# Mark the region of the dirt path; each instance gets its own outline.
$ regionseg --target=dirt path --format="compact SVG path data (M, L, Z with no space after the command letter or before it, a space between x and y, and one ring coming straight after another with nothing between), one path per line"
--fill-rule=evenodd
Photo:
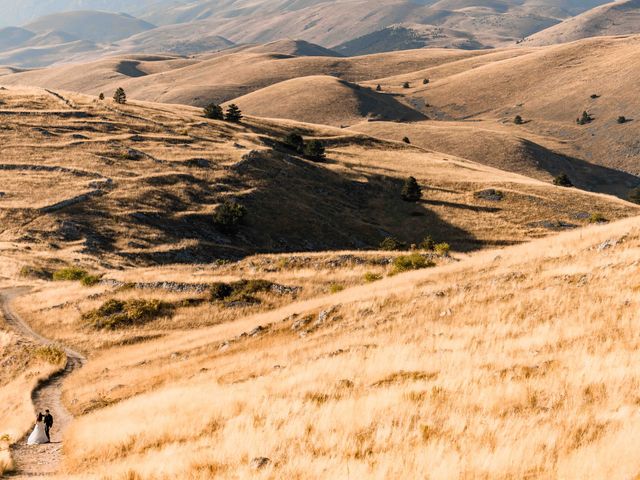
M85 359L81 354L70 349L65 348L67 356L66 368L46 381L40 383L32 393L32 401L36 412L43 411L48 408L54 417L54 424L51 434L51 443L46 445L30 446L26 445L26 437L12 447L12 453L16 466L16 472L8 477L15 479L52 476L58 471L62 455L62 439L64 432L71 422L73 417L64 406L62 400L62 390L64 379L75 370L81 368ZM8 325L15 329L18 333L41 344L46 345L55 343L33 331L11 308L11 303L15 298L28 292L27 288L17 288L8 290L0 291L0 309Z

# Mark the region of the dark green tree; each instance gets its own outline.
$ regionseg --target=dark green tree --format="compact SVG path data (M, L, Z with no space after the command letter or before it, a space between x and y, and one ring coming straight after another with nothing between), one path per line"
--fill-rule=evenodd
M581 117L576 120L577 124L580 125L584 125L589 123L593 121L593 117L586 111L584 111Z
M211 103L205 106L203 111L205 118L209 119L218 120L224 120L224 115L222 107L219 104Z
M619 116L617 120L618 124L622 124L627 123L628 120L627 119L625 116Z
M323 161L326 157L326 153L325 148L321 141L314 139L307 143L304 148L304 154L309 158L316 161Z
M415 177L409 176L405 181L401 191L401 197L404 201L409 202L415 202L419 201L422 197L422 190Z
M554 179L553 183L557 186L568 187L572 187L574 186L572 182L566 173L562 173L557 176Z
M243 117L242 113L238 106L234 104L230 104L227 109L225 117L226 120L233 123L240 123Z
M213 217L214 223L219 230L225 233L232 234L237 232L242 222L246 215L247 211L244 206L234 202L227 200L216 208Z
M425 78L423 81L423 85L426 85L430 83L430 80Z
M409 138L405 136L403 139L403 142L407 144L411 144L411 142Z
M514 123L517 125L522 125L524 123L523 119L520 115L516 115L514 119Z
M99 100L103 101L105 98L104 92L103 94L102 91L99 95Z
M283 140L283 143L288 147L300 154L304 153L305 143L303 137L299 134L292 132L287 135Z
M403 88L408 89L410 88L410 84L408 81L403 83Z
M380 92L381 90L382 92L382 88L380 84L378 84L376 88L376 91Z
M126 94L123 88L119 87L115 92L113 98L114 101L118 104L124 104L128 101L127 100Z

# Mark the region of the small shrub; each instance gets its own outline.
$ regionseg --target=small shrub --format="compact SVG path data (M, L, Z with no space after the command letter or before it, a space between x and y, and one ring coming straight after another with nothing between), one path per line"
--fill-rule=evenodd
M123 88L117 88L114 94L113 99L117 104L124 104L128 101L127 100L126 94Z
M258 279L242 280L231 283L221 283L223 282L214 283L210 288L210 293L209 297L212 302L221 302L230 303L234 302L259 303L259 300L252 296L258 293L271 291L275 283L266 280Z
M566 173L562 173L557 176L554 179L553 183L557 186L567 187L568 188L573 187L573 183L572 182Z
M157 300L122 300L110 299L97 309L88 312L82 315L82 319L91 327L97 330L113 330L135 326L142 325L158 318L168 316L172 314L174 306L168 303Z
M423 78L423 85L426 85L430 83L430 80L425 78L424 80Z
M407 144L411 144L411 142L409 138L405 136L402 141Z
M420 249L427 251L434 251L436 244L432 237L427 235L419 245Z
M212 284L210 288L210 300L214 302L218 301L222 301L230 297L233 293L233 287L226 283L221 282L217 282Z
M409 202L415 202L419 201L422 197L422 189L415 178L411 176L406 179L403 185L401 192L401 197L404 201Z
M409 255L403 255L396 258L393 263L392 275L408 271L429 268L435 266L435 263L426 259L425 257L418 253L413 253Z
M61 366L65 364L67 359L66 354L64 350L58 346L54 345L46 345L44 346L37 347L32 351L32 356L40 360L44 361L53 365L59 365Z
M380 84L379 83L376 87L376 91L379 92L383 91L382 90L382 88Z
M410 82L406 81L408 82L404 82L402 86L405 89L409 89L410 87Z
M247 212L245 206L227 200L217 207L214 213L213 218L214 223L223 233L235 233L237 232L245 217Z
M301 135L292 132L287 135L283 140L283 142L286 146L300 154L304 153L305 143L303 138Z
M364 276L364 281L367 283L373 283L382 280L383 276L380 274L375 273L371 272L367 272Z
M325 160L326 156L325 148L321 141L314 139L307 143L304 148L304 152L305 156L315 161L321 161Z
M622 124L627 123L628 120L627 119L625 116L619 116L617 120L618 125L619 124Z
M589 223L594 224L596 224L607 223L608 221L602 214L598 213L592 213L588 219Z
M593 94L589 97L592 99L596 99L600 98L600 95L593 93L595 94Z
M42 267L27 266L23 266L20 270L19 275L24 278L28 278L44 280L52 280L53 276L52 272Z
M434 250L437 255L443 256L445 257L449 255L451 248L449 244L444 242L442 243L437 244L434 246Z
M94 275L88 274L86 275L80 279L80 283L84 286L89 287L97 285L102 280L102 276L100 275Z
M593 121L593 117L586 111L584 111L581 117L579 117L576 121L578 125L584 125L592 122Z
M517 125L521 125L524 124L524 120L523 119L520 115L516 115L514 119L514 123Z
M104 93L101 92L99 95L99 100L104 101L105 97Z
M335 294L340 292L344 290L345 288L343 285L335 283L334 283L330 285L330 293Z
M397 251L406 250L407 246L406 243L400 241L394 237L390 236L385 238L380 244L379 247L381 250L390 251Z
M220 105L213 103L209 104L203 109L204 117L208 119L219 120L224 120L224 115L222 107Z
M229 122L236 123L240 123L243 117L242 113L238 106L234 104L230 104L227 109L225 116L225 120Z
M87 271L79 267L71 266L58 270L53 273L53 281L79 281L88 275Z

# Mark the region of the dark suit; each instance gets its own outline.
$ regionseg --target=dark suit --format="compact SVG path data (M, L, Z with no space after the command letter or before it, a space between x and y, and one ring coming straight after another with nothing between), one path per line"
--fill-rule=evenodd
M54 420L52 415L50 414L46 414L44 418L45 428L45 432L48 439L50 440L50 430L53 425Z

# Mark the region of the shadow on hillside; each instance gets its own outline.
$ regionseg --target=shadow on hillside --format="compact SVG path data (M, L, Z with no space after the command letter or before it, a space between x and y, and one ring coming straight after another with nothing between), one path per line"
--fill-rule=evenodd
M465 204L453 202L434 200L421 200L420 203L429 205L446 207L460 209L468 210L477 212L481 212L494 213L501 211L500 208Z
M358 175L354 177L299 158L272 152L247 157L233 168L212 188L200 180L185 175L172 177L172 185L156 182L152 191L132 187L127 202L128 212L118 216L108 213L115 208L107 204L108 198L96 199L68 212L84 224L78 229L87 237L91 237L90 231L100 231L103 241L92 245L95 254L115 254L137 264L195 263L210 262L221 258L236 259L256 253L366 249L376 249L385 236L393 236L409 244L421 242L428 234L438 241L449 242L457 251L467 251L479 248L481 244L471 233L446 222L424 204L406 203L399 198L403 180L384 175ZM226 235L215 227L211 213L215 204L230 196L243 204L248 212L245 223L236 235ZM130 238L131 250L117 251L113 246L118 236ZM153 251L153 247L162 247L163 252Z
M528 140L524 140L524 145L539 162L539 167L554 177L562 173L566 173L576 187L589 191L614 195L626 200L630 189L634 188L640 184L640 177L635 175L611 168L594 164L584 160L559 154Z

